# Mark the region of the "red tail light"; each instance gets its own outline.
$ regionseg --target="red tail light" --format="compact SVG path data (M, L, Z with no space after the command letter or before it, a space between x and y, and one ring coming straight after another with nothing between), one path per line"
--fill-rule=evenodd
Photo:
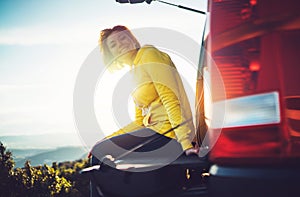
M226 163L238 160L238 163L245 163L249 164L267 161L271 159L279 158L281 154L283 144L282 143L280 131L280 125L281 121L280 110L279 96L277 92L272 92L268 93L240 97L212 103L213 113L215 113L224 106L224 119L223 124L215 123L212 119L209 132L211 142L216 141L210 155L211 160L222 163Z
M275 0L271 2L266 0L225 0L219 1L211 0L209 8L210 14L210 32L206 43L208 52L206 68L204 70L204 75L207 79L211 98L205 100L211 100L211 106L206 102L206 111L209 127L210 145L213 149L210 153L210 160L218 164L230 163L235 164L268 163L285 162L286 159L299 157L300 139L300 90L299 86L300 82L300 59L300 16L299 11L300 5L294 0L281 1ZM265 97L272 100L273 111L266 107ZM223 120L218 116L224 116ZM220 93L223 89L225 93ZM266 115L264 119L262 113ZM284 12L281 10L290 10Z

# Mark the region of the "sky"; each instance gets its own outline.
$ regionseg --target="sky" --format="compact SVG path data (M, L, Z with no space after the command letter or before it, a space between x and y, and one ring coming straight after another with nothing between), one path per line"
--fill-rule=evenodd
M43 135L57 133L68 133L72 136L79 137L73 115L73 91L76 78L81 67L86 58L97 46L100 30L121 24L133 29L155 27L167 28L184 34L200 43L205 19L203 15L158 2L134 4L120 4L113 0L25 0L0 0L0 136L11 135ZM206 10L206 0L165 0L168 2L185 6L200 10ZM112 125L110 121L100 121L108 134L116 129L117 125ZM111 113L109 107L106 112L102 110L103 106L96 103L95 110L97 114ZM171 54L176 64L185 65L185 61L175 55ZM99 87L100 91L105 91ZM100 95L95 93L96 97Z

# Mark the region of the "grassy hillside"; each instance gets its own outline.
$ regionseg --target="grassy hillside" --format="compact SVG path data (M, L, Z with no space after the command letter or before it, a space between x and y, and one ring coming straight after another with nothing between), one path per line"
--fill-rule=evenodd
M89 196L89 178L78 173L84 168L89 167L89 160L87 159L57 163L53 162L51 166L46 164L36 166L32 166L29 161L25 161L23 168L15 168L15 162L12 153L6 150L6 148L0 141L0 197L19 196L25 197L40 196L51 196L80 197ZM52 157L57 160L65 154L71 154L75 153L80 154L82 150L71 147L67 147L35 155L36 160L42 160L46 157Z

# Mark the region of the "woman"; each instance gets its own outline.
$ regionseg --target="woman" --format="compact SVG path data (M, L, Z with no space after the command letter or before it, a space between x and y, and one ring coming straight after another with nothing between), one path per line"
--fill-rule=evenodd
M157 156L167 157L171 155L178 156L185 151L185 155L197 154L199 149L193 146L192 141L194 134L194 129L190 107L183 85L175 66L169 56L165 53L150 45L141 47L139 43L128 28L124 26L115 26L115 27L101 31L99 43L103 59L109 70L114 71L129 66L131 69L130 73L133 77L135 85L135 89L131 94L135 103L135 120L131 123L110 135L95 145L90 153L93 155L92 164L98 163L104 156L109 155L115 158L123 154L127 151L156 136L158 139L153 142L149 143L135 151L145 153L150 152ZM183 122L189 122L169 132L168 131ZM165 149L162 147L170 147ZM178 152L175 154L171 153Z

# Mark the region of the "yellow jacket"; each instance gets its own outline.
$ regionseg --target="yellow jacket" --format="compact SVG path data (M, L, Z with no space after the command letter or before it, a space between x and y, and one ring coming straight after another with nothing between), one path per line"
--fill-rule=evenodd
M152 129L161 134L192 117L190 106L180 77L172 61L168 55L149 45L143 46L145 47L140 48L134 60L132 70L130 71L133 75L134 82L136 87L132 93L132 96L135 103L135 121L115 132L111 135L106 138L108 138L133 131L146 127ZM173 131L165 134L165 136L176 139L181 145L184 151L185 150L192 147L191 142L194 136L194 126L192 121L189 123L179 127Z

